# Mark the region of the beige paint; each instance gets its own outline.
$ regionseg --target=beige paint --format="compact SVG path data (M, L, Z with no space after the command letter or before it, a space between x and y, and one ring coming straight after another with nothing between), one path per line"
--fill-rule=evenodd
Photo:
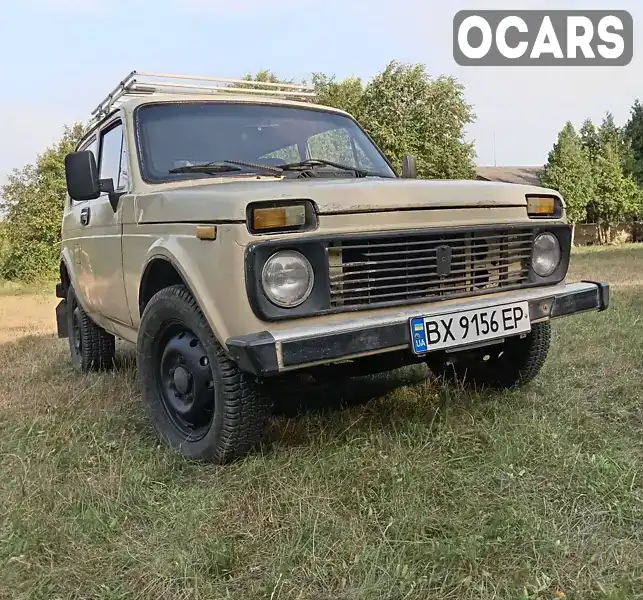
M525 193L553 193L537 187L474 181L432 181L389 179L289 180L267 176L252 177L242 176L195 180L152 186L144 182L138 169L131 111L146 99L127 102L121 110L129 152L129 193L121 197L117 212L113 212L106 197L86 203L67 205L63 219L62 254L82 303L97 323L122 338L135 342L140 321L138 301L141 278L147 264L154 259L168 259L179 269L220 342L230 337L265 330L277 331L295 326L345 322L356 317L383 316L392 309L369 310L267 324L256 317L250 307L245 290L244 253L248 243L266 239L297 239L312 236L471 225L533 223L527 218ZM318 228L315 232L251 236L245 224L246 206L251 202L309 198L320 211ZM196 224L218 221L216 240L207 241L196 238ZM80 228L78 221L80 208L85 204L92 208L92 228ZM264 101L282 104L300 104L271 98ZM233 101L233 96L219 101Z
M369 212L427 208L451 208L497 206L526 206L526 194L542 192L541 188L508 184L477 181L443 181L388 179L294 179L262 178L231 179L228 183L209 183L182 189L165 190L140 196L136 200L136 222L141 223L156 223L160 222L226 220L244 221L246 217L246 207L250 202L295 199L311 199L317 207L319 214L337 214L355 212Z

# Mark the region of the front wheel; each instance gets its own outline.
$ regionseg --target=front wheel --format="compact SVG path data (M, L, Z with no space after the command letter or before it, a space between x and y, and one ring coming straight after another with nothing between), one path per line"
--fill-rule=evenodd
M502 344L460 354L429 357L426 362L434 374L450 383L475 388L508 389L525 385L536 377L545 363L550 346L551 330L549 321L533 325L531 332L524 337L509 338Z
M172 448L187 458L218 463L223 463L245 454L261 440L270 414L270 407L258 381L242 371L225 354L213 335L206 320L192 296L183 285L175 285L162 290L153 297L145 308L140 325L137 347L137 364L142 387L143 401L160 438Z

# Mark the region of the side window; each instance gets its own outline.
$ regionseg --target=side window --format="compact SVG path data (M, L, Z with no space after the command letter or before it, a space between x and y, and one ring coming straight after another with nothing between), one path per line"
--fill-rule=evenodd
M127 184L127 160L123 161L124 154L123 133L123 128L122 123L118 123L105 131L101 134L100 154L99 175L100 179L113 179L115 189L123 189Z

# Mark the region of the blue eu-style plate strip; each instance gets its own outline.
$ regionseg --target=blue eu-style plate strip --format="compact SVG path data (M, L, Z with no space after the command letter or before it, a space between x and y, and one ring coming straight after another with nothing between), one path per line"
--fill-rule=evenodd
M423 318L413 318L410 323L412 340L414 352L419 354L428 352L428 346L425 326Z

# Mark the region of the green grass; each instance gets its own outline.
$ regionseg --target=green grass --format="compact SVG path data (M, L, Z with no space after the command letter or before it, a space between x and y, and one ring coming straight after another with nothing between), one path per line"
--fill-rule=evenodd
M0 462L0 598L23 599L339 599L548 599L562 597L584 600L621 600L643 598L643 284L640 280L643 245L580 251L574 253L570 280L597 278L614 282L613 305L607 313L578 316L555 322L552 353L541 376L524 390L495 394L464 393L432 385L421 368L359 382L334 394L372 396L372 402L345 410L274 419L264 450L225 468L189 464L158 444L141 409L131 351L123 348L124 362L117 372L81 378L71 371L64 342L55 339L50 328L25 337L9 338L0 346ZM52 310L53 304L30 306L27 297L19 301L24 310Z

